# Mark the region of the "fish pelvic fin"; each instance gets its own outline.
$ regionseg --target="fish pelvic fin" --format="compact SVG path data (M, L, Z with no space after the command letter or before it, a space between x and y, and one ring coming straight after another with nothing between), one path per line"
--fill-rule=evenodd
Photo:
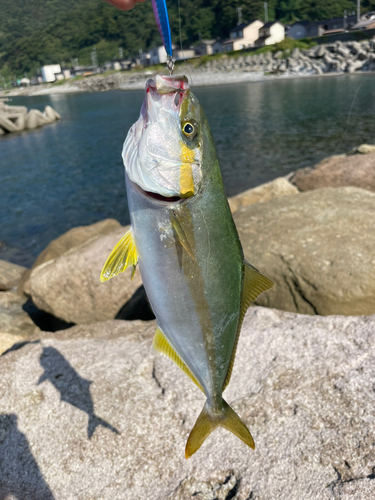
M130 266L132 266L132 280L135 272L138 260L137 252L131 227L120 240L112 251L104 265L100 275L100 281L104 282L124 271Z
M240 310L239 318L235 342L226 378L225 379L222 390L224 391L230 380L233 368L238 342L243 321L246 313L251 303L255 301L258 296L263 292L267 290L275 287L275 284L269 279L263 275L254 267L246 261L244 261L243 270L243 285Z
M152 346L155 350L168 357L194 382L204 393L202 386L175 350L159 327L156 330Z
M172 210L170 213L170 218L171 224L176 235L181 245L192 259L195 260L194 253L191 246L188 238L182 226L178 216L177 212Z
M207 401L195 424L188 438L185 451L185 458L189 458L198 450L209 435L218 427L222 427L231 432L235 435L251 448L254 449L255 447L254 441L247 427L233 409L223 399L223 409L219 415L213 415L210 413Z

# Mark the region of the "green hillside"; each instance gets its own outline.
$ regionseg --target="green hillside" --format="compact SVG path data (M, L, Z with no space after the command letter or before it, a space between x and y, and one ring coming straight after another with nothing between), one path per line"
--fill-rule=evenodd
M41 65L64 62L68 63L74 58L78 58L80 64L89 64L91 47L96 45L100 65L118 55L118 48L122 46L125 56L132 56L160 42L150 2L139 4L132 11L124 12L118 10L101 0L0 0L0 73L7 78L15 75L19 76L26 72L33 74ZM263 0L181 0L181 11L182 41L185 46L198 42L200 33L203 38L227 37L229 29L237 23L237 7L242 7L243 21L257 18L264 19ZM269 20L278 19L284 22L292 22L298 19L316 20L342 16L344 9L351 11L356 9L356 0L269 0ZM178 15L177 0L168 0L173 42L179 43ZM375 0L362 0L362 11L375 10Z

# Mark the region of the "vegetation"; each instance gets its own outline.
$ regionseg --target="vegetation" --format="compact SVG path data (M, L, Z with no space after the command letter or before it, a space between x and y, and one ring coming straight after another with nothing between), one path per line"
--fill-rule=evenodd
M119 11L102 0L27 0L0 0L0 74L7 79L27 73L31 76L43 65L64 62L68 65L77 57L80 64L86 65L91 63L90 53L95 45L99 64L103 64L119 54L119 47L123 49L124 56L134 56L140 51L160 43L159 37L150 2L139 4L130 12ZM198 43L199 37L205 38L228 37L229 29L237 23L237 8L242 6L242 17L245 21L256 18L264 19L264 0L181 0L181 38L184 46ZM316 20L342 16L344 9L348 12L356 11L356 0L268 0L268 12L270 20L278 19L285 23L301 19ZM179 45L178 0L168 0L168 4L173 41ZM362 0L363 11L375 9L375 0Z

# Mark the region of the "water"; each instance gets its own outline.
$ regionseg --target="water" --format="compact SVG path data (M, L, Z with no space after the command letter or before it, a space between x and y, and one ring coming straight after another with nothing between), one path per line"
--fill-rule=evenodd
M103 93L44 96L12 99L14 104L43 109L48 103L62 115L62 120L34 131L0 138L0 241L19 249L18 253L7 250L0 257L29 265L42 249L53 239L75 226L89 224L108 217L116 218L124 224L129 222L121 156L122 144L129 128L138 117L143 95L143 91L114 91ZM195 89L196 94L205 109L217 147L226 191L229 196L304 166L314 164L327 156L346 152L357 144L375 142L375 75L348 75L339 77L284 80Z

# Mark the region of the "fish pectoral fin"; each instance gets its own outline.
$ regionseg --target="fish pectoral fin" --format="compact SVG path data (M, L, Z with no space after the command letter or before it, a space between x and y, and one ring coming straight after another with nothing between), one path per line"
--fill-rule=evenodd
M166 337L159 327L157 327L153 341L152 347L157 351L163 354L171 359L191 380L204 392L202 387L196 378L171 345Z
M253 449L255 448L254 441L249 430L240 418L228 404L223 399L223 410L217 416L210 414L207 401L195 424L188 438L185 451L185 458L188 458L194 454L201 446L206 439L216 428L220 426L230 431L246 444Z
M184 230L180 222L176 213L172 210L170 212L170 219L172 227L179 241L182 246L193 260L195 260L194 254L188 239Z
M125 271L129 266L133 266L131 278L133 278L138 260L137 252L131 227L113 249L102 269L100 276L100 281L104 282Z
M240 311L236 337L228 370L222 389L224 391L228 384L232 373L236 351L243 320L251 302L254 302L259 295L263 292L274 287L275 285L272 281L263 275L254 267L246 261L244 261L244 266L243 270L244 274L243 283Z

